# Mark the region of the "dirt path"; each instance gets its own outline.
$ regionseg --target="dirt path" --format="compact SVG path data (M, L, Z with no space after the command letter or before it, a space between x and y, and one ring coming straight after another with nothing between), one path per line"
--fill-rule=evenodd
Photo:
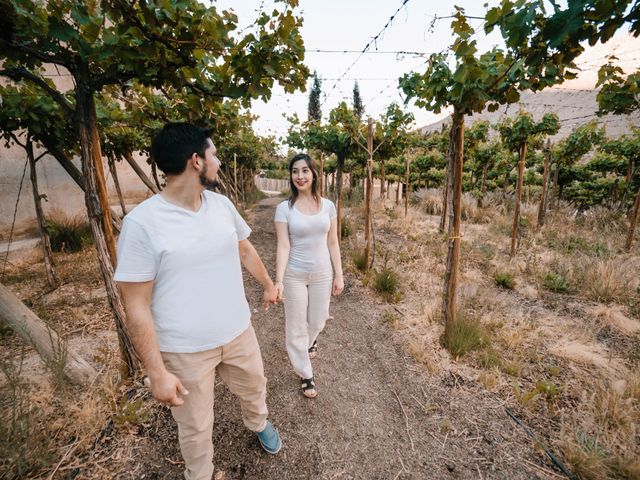
M284 444L282 451L274 457L262 452L254 435L243 427L238 402L223 384L217 384L214 435L216 470L224 470L227 479L490 479L551 478L529 463L544 464L544 458L534 451L530 440L505 413L503 403L477 383L445 371L435 376L430 375L409 357L382 318L385 307L353 277L347 276L345 293L331 304L332 317L319 340L319 355L313 362L320 395L314 400L304 399L299 390L299 381L289 364L284 345L284 309L280 305L265 314L260 307L262 289L251 279L246 281L247 296L254 312L253 321L261 345L268 382L268 402L270 418L280 431ZM176 431L167 409L156 407L150 423L139 433L141 442L131 444L131 457L113 475L120 478L181 478L182 467L177 445ZM253 232L251 239L271 272L275 263L275 236L272 222L275 206L281 199L271 198L260 202L249 219Z

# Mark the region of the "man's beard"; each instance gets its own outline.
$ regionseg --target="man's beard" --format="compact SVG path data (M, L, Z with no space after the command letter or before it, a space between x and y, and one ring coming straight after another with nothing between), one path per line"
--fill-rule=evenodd
M205 174L201 174L199 177L201 185L206 189L211 190L217 189L220 185L219 181L216 179L208 179Z
M218 188L220 184L218 180L216 179L210 179L206 176L208 169L206 166L204 170L200 175L199 178L201 184L205 189L209 190L213 190Z

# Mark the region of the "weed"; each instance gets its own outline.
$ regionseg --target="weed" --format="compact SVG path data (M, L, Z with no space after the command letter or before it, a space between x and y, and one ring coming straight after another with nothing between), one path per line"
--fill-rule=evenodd
M490 344L490 338L484 327L477 321L466 318L464 315L458 314L451 327L445 331L444 345L455 358L461 357L470 351L485 348Z
M492 372L483 371L479 376L478 381L488 390L493 390L498 384L499 380L499 376Z
M0 320L0 338L8 336L13 334L13 329L7 324Z
M46 230L49 235L52 249L54 251L60 251L70 253L79 251L85 246L91 243L92 239L90 228L87 222L83 218L78 216L72 217L63 216L62 214L57 214L46 220Z
M395 300L399 287L399 280L398 275L394 271L387 267L385 267L379 272L375 274L374 283L374 289L388 300Z
M509 273L496 272L494 275L494 280L497 285L503 288L511 290L515 288L515 281L513 275Z
M7 380L1 391L0 436L0 464L2 472L2 478L28 478L53 462L55 451L54 441L51 436L46 430L46 416L42 409L30 399L30 387L21 380L21 371L24 358L20 358L18 368L12 362L1 362L0 368Z
M567 280L563 275L552 272L547 272L542 279L542 286L547 289L554 292L559 293L566 293L569 289Z
M559 387L552 382L544 379L536 382L536 383L532 389L525 392L521 390L518 384L514 382L514 391L516 400L524 406L535 407L538 400L543 399L550 401L554 399L559 395L560 391Z
M52 374L52 380L55 390L60 391L69 385L68 379L65 370L68 359L68 344L61 336L57 335L54 336L53 330L49 327L46 328L49 336L49 340L51 345L51 355L42 356L43 362L48 371Z
M347 217L343 217L341 223L341 238L345 239L351 236L352 232L352 230L350 222L348 218Z
M629 284L634 274L629 268L627 264L622 261L614 259L597 259L595 263L587 266L583 284L584 289L588 297L596 301L608 303L614 301L618 301L627 296L629 288Z
M399 319L397 315L393 313L389 312L385 312L382 317L382 322L394 328L397 324Z
M128 399L126 395L123 395L120 400L112 403L113 413L113 419L115 424L119 426L131 426L140 425L146 422L149 418L149 412L145 406L142 398L138 398L132 401Z
M489 348L480 353L477 360L480 367L486 370L489 370L498 367L502 366L502 359L498 353L493 348Z
M577 477L581 479L590 480L598 480L607 478L608 472L606 461L608 454L602 444L595 438L581 431L576 432L575 438L564 443L563 450L564 455Z
M365 252L355 251L352 254L352 259L354 263L354 264L358 270L364 272L366 268L366 259L364 253Z

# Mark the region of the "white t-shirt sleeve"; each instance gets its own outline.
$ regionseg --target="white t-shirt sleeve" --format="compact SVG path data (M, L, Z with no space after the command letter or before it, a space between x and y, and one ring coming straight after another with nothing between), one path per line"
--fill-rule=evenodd
M157 274L158 268L151 241L147 233L142 226L135 221L125 217L119 238L117 248L117 266L114 278L115 281L133 282L144 282L154 280Z
M338 218L337 217L337 213L335 205L331 200L325 200L328 202L329 206L329 215L330 219Z
M276 209L274 222L281 222L288 223L288 219L289 209L288 201L284 201L279 204Z
M250 235L252 231L246 222L242 217L237 210L235 206L227 197L222 197L226 199L229 208L232 214L233 219L237 235L238 241L246 240Z

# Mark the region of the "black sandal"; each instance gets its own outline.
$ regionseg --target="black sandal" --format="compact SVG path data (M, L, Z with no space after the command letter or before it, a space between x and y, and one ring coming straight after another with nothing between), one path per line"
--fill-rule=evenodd
M310 348L309 346L308 352L309 358L311 359L316 358L318 350L317 341L316 339Z
M314 381L313 377L306 379L301 379L301 386L303 395L308 398L314 398L317 396L317 392Z

